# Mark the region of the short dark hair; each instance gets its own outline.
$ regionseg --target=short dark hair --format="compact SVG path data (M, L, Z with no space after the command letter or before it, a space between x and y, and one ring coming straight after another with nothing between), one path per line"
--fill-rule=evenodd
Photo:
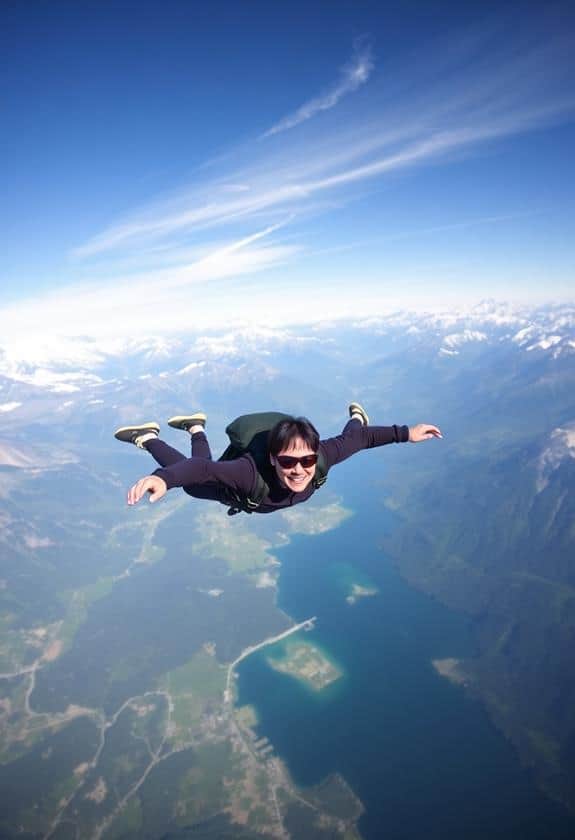
M270 431L268 438L268 449L270 454L274 456L284 449L289 448L291 443L298 438L308 445L313 452L317 452L319 448L319 433L307 418L289 416L279 421Z

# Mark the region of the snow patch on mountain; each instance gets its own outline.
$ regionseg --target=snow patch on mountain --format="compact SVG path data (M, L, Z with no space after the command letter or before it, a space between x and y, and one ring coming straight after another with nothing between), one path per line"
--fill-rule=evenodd
M177 371L176 370L176 375L185 375L195 370L205 367L207 361L204 360L192 362L184 367Z
M538 351L550 352L553 358L566 354L572 354L575 347L575 307L566 305L561 307L553 307L537 310L532 313L528 323L514 333L511 341L528 352Z
M462 346L471 342L480 342L488 340L488 336L484 332L468 329L466 329L461 332L455 333L451 333L444 337L443 341L443 345L440 350L441 355L457 355Z
M487 335L483 332L471 330L467 329L460 333L450 334L444 338L444 344L449 348L455 348L472 341L487 341Z
M552 432L549 445L545 448L539 457L537 465L537 492L541 492L548 485L551 474L557 469L564 459L569 458L575 458L575 421L562 427L558 427Z
M563 341L563 337L559 335L551 335L553 336L545 337L527 347L528 351L539 348L545 350L547 350L552 347L556 347L560 343Z

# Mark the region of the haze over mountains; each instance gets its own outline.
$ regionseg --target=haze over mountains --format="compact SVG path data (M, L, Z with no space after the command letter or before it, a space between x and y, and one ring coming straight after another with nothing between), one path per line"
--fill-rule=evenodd
M381 532L381 546L409 583L472 618L477 655L455 664L453 674L480 701L549 795L575 811L575 551L575 307L564 305L531 309L488 301L472 309L439 313L398 312L369 319L271 329L246 325L225 331L99 343L86 336L45 346L4 346L0 351L1 580L2 624L1 650L4 783L11 774L13 803L1 829L10 838L23 823L30 838L73 824L87 836L111 836L130 812L132 837L138 836L138 821L160 794L160 768L188 760L209 778L205 722L221 713L223 687L214 676L249 646L288 627L291 620L275 606L273 586L261 584L263 571L274 577L274 549L298 532L315 533L297 518L237 517L231 524L224 510L172 494L159 505L127 511L123 499L128 484L153 468L148 455L112 440L115 426L140 420L160 420L169 441L187 451L187 439L166 427L167 416L183 411L205 409L214 455L225 449L224 425L241 412L275 409L309 416L325 437L341 430L350 399L362 401L375 424L436 422L445 440L357 456L337 471L361 471L366 459L380 458L381 472L364 490L377 493L397 524ZM200 655L209 658L214 689L186 724L183 711L174 725L164 698L168 677ZM358 500L336 497L328 484L306 511L326 528L337 527L345 506L361 517ZM152 838L199 823L208 812L185 810L194 795L181 789L179 817L159 817ZM239 809L220 785L211 813L224 814L227 828L237 825ZM273 820L246 804L249 828L273 832ZM51 771L29 775L23 770L40 749ZM139 728L146 730L155 761L135 750ZM63 740L72 737L72 726L84 730L74 735L78 754L66 764ZM130 756L131 770L120 775L121 753Z

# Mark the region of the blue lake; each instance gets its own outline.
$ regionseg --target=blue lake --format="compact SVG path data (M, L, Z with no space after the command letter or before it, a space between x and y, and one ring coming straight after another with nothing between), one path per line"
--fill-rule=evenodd
M472 632L466 619L406 585L377 546L383 523L381 506L369 501L355 470L356 479L348 477L344 495L354 509L362 498L362 509L332 532L312 537L297 537L277 554L282 563L277 603L297 622L317 615L316 629L301 637L322 648L345 675L318 693L295 679L270 668L266 648L243 661L238 669L239 704L253 704L259 716L258 734L267 736L299 785L313 785L332 772L341 772L367 809L358 826L366 840L384 837L408 840L427 838L507 838L566 840L575 836L575 819L537 790L528 772L521 767L511 746L492 725L480 704L466 696L464 690L436 674L430 660L473 654ZM346 603L353 576L360 585L377 588L377 594ZM385 527L396 527L390 518Z

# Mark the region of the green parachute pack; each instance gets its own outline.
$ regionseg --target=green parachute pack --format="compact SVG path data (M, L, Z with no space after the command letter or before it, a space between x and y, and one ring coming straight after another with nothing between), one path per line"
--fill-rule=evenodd
M268 436L271 429L280 421L290 416L279 412L262 412L239 416L227 426L225 430L231 442L218 461L227 461L236 459L247 453L252 456L257 469L255 486L248 497L230 491L230 498L228 515L233 515L240 512L253 513L260 505L263 499L269 493L269 482L273 480L274 470L269 460L268 447ZM316 490L325 483L328 471L324 456L320 451L312 484Z

